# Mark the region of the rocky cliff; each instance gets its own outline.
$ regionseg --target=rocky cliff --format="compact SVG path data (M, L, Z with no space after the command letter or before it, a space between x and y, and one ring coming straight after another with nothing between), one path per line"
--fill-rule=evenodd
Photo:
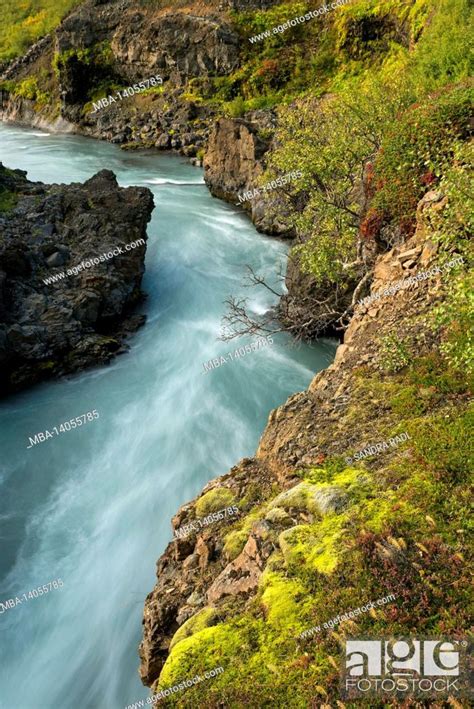
M266 168L265 156L271 148L271 137L276 127L276 116L271 112L260 111L249 113L246 119L221 118L216 121L210 133L204 160L204 177L210 191L214 196L243 207L249 214L257 229L265 234L288 238L294 238L294 230L289 226L288 219L290 208L278 190L272 193L259 188L265 184L262 176Z
M315 377L307 391L296 394L271 414L254 458L243 460L228 473L210 482L196 499L182 507L171 521L175 537L157 563L157 584L146 600L140 671L143 682L156 691L203 670L222 665L225 670L221 681L175 698L170 706L217 706L225 695L225 706L261 706L277 695L280 707L288 690L288 706L310 706L316 694L322 702L339 697L337 662L328 663L346 634L383 633L395 623L400 633L415 622L419 634L429 625L429 617L445 604L461 623L462 595L452 598L435 583L441 557L457 579L465 545L459 535L454 542L444 531L439 498L425 499L437 479L440 451L431 453L424 437L429 429L466 411L468 384L450 382L447 398L442 393L444 385L428 374L434 363L442 370L438 341L430 322L430 312L444 298L444 287L439 274L409 286L410 275L428 271L440 255L427 223L430 214L447 206L442 193L431 192L419 204L417 233L406 243L377 258L371 295L376 294L375 304L358 305L333 364ZM297 633L358 605L393 592L398 598L390 608L342 625L337 634L323 631L315 648L298 640ZM445 472L447 487L460 485L462 462L457 474ZM403 333L406 352L388 344L395 333ZM406 379L395 374L409 362L416 363ZM408 284L394 294L387 289L402 280ZM238 517L222 513L232 505L238 506ZM200 530L195 520L210 520L213 512L216 517Z
M10 64L0 78L3 82L3 119L76 131L132 147L153 147L179 150L189 156L195 156L205 143L214 111L189 97L185 92L185 87L191 79L205 80L213 75L229 74L239 66L239 38L227 20L227 10L216 2L191 4L185 3L178 8L171 2L156 8L131 0L116 3L99 0L86 0L67 16L52 35L42 39L23 56ZM126 88L158 74L164 82L164 90L152 90L94 112L91 98L114 93L116 89ZM34 80L37 90L23 92L16 88L27 77L42 77Z
M79 370L91 365L105 362L125 348L124 338L143 322L143 316L133 315L133 309L143 296L140 287L143 273L147 234L146 229L153 207L152 193L146 188L120 188L113 173L104 169L83 184L49 185L27 181L25 173L0 167L0 334L1 392L5 393L47 378Z

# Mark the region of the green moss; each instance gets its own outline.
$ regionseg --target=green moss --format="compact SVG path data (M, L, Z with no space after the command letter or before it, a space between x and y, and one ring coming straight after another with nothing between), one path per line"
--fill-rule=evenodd
M202 630L207 627L212 626L218 615L216 609L209 607L205 607L199 611L185 622L176 632L171 641L170 646L171 651L176 644Z
M231 661L240 650L241 642L238 633L232 626L222 624L205 628L182 640L174 646L163 667L157 688L171 686L187 678L191 678L200 673Z
M443 470L452 478L462 477L467 471L474 472L474 408L470 407L463 413L452 411L439 416L431 416L422 420L413 420L410 424L409 428L413 441L414 448L432 470Z
M248 531L244 530L234 530L226 535L225 539L224 548L225 553L228 559L231 560L235 559L242 551L248 538Z
M260 587L262 591L261 600L264 609L267 622L277 630L286 630L289 634L300 632L305 626L302 620L305 614L305 607L308 601L308 590L298 579L291 579L267 569L261 578Z
M202 517L212 512L216 512L234 504L236 498L233 492L227 488L221 487L217 487L209 491L199 498L196 504L196 513L197 517Z
M341 541L344 535L344 526L347 520L347 515L327 515L322 521L312 525L300 525L284 531L279 536L278 542L282 551L288 569L294 571L303 567L309 573L316 571L326 574L332 573L337 566L341 551Z
M11 210L16 206L17 202L17 195L13 192L6 190L0 190L0 212L7 212Z

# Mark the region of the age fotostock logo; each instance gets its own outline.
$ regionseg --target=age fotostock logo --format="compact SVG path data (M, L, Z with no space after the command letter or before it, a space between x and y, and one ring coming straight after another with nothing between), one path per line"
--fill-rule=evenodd
M428 696L450 695L464 693L468 690L468 670L465 662L467 642L455 640L398 638L389 640L359 639L347 639L342 682L344 696L351 697L376 693L406 696L412 694Z

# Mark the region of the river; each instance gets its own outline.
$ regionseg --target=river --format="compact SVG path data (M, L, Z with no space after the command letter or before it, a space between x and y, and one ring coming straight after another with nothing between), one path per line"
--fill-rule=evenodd
M104 167L114 170L121 185L143 185L153 190L156 207L150 224L143 289L150 295L142 308L148 323L131 338L129 352L116 358L111 364L39 386L0 402L0 602L19 596L21 603L0 613L0 707L7 709L116 709L149 696L137 674L143 600L155 583L155 563L171 538L170 519L180 506L197 494L208 480L225 472L242 457L253 455L270 411L294 392L305 389L315 372L327 366L334 357L335 344L324 340L313 347L290 348L288 335L277 335L274 344L204 374L203 362L246 344L217 341L226 296L250 296L252 310L262 313L275 302L270 293L250 292L242 286L246 263L275 281L278 264L285 263L287 246L281 241L259 235L243 212L211 197L203 182L202 171L175 155L122 151L116 146L73 135L53 135L35 130L0 124L0 159L7 167L26 169L30 179L51 182L83 181ZM29 436L96 409L100 418L27 449ZM27 598L30 590L61 578L63 584L38 597Z

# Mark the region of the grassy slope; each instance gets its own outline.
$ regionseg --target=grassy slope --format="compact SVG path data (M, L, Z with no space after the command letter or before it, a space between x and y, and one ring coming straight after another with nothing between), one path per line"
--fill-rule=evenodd
M80 0L18 0L0 0L0 62L7 60L21 54L35 41L49 32L57 26L61 20L75 5L79 4Z

